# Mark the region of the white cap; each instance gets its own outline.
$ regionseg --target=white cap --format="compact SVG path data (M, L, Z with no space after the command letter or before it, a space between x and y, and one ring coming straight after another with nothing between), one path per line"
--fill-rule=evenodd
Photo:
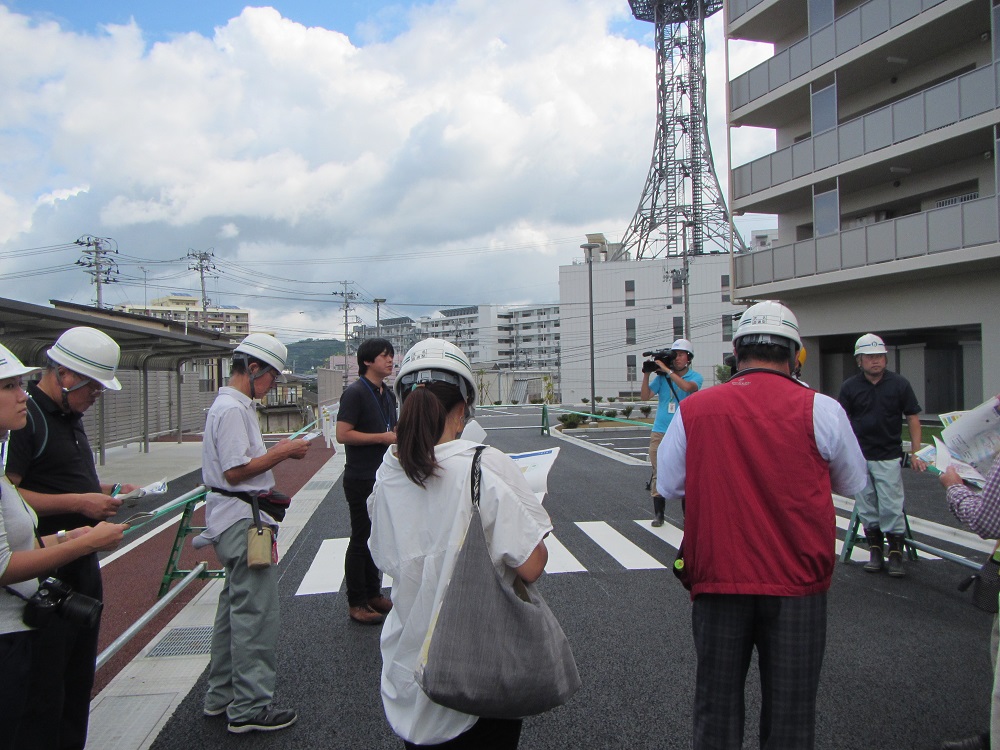
M477 398L477 390L470 362L464 352L452 343L439 339L431 338L418 342L404 356L394 387L401 403L411 387L427 382L436 381L447 382L457 386L469 405L475 405Z
M801 346L797 320L791 310L777 301L767 300L753 305L743 313L733 337L734 345L744 339L743 344L777 344L789 347L794 355Z
M121 385L116 376L120 355L120 347L111 337L99 330L88 327L75 327L64 332L47 352L49 359L73 372L97 382L108 390L117 391L121 390Z
M279 382L286 382L282 373L287 357L287 347L271 335L259 333L251 333L240 342L235 351L264 362L276 370Z
M22 364L18 358L14 355L4 346L0 344L0 380L30 374L38 371L42 368L34 367L28 367Z
M865 334L858 339L855 345L854 356L865 354L887 354L887 350L883 341L880 337L874 334Z
M683 351L693 355L693 348L691 342L686 339L681 338L674 341L670 348L673 351Z

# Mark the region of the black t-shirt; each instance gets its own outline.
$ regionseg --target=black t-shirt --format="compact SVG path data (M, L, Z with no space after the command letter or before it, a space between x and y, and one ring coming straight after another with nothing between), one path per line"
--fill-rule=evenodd
M850 378L843 383L838 399L849 418L865 459L873 461L897 459L902 457L901 437L903 417L921 413L921 407L908 381L897 373L886 370L877 384L871 384L862 372Z
M390 431L395 427L397 419L395 396L390 388L384 384L380 389L362 376L345 390L341 398L337 421L351 424L356 431L367 433L378 433ZM381 464L387 445L374 444L372 445L345 445L346 462L344 477L350 479L374 479L375 473Z
M20 488L50 494L102 492L89 441L82 425L82 415L64 413L58 405L33 383L27 389L31 399L28 408L28 422L24 428L10 433L6 472L21 476ZM39 532L44 536L60 530L92 525L96 522L82 514L63 513L39 517Z

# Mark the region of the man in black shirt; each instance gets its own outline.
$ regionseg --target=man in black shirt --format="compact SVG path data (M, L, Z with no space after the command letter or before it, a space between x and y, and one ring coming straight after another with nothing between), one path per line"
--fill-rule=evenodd
M868 466L868 485L854 500L870 549L870 560L863 568L868 572L878 572L883 568L885 537L889 547L887 570L890 576L900 577L906 574L902 567L905 526L903 511L904 496L901 470L903 459L901 426L905 415L911 438L911 454L917 453L921 446L920 406L908 381L903 377L887 369L887 350L882 339L873 334L866 334L856 341L855 357L861 372L845 381L842 385L838 399L848 416ZM911 465L914 470L923 471L927 465L912 454Z
M373 490L376 472L388 447L396 442L397 409L394 393L383 381L393 372L394 348L388 340L377 338L365 340L359 347L357 355L360 377L343 392L338 412L336 434L337 441L345 446L346 464L343 479L344 493L350 510L351 536L345 558L345 574L350 618L362 624L380 624L392 606L391 601L382 594L379 570L372 559L368 544L372 525L367 510L367 499Z
M100 482L87 436L81 424L83 414L105 391L122 389L116 375L120 348L109 336L93 328L80 327L67 330L47 352L49 363L40 381L29 386L28 424L10 435L6 475L39 516L38 530L42 536L55 534L62 540L68 531L114 516L122 502L115 494L135 490L135 485L114 485ZM99 624L92 628L80 626L58 617L39 632L34 653L27 715L21 723L15 746L36 749L83 749L86 743L91 689L94 681ZM92 553L58 569L53 575L79 593L101 600L103 593L98 556Z

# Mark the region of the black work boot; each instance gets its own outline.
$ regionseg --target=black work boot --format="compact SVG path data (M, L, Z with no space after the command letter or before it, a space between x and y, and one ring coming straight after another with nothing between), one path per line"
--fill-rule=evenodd
M884 558L884 547L885 543L883 535L879 527L874 527L865 531L866 539L870 549L870 561L864 565L865 572L878 572L883 568Z
M903 569L903 558L904 536L901 534L887 534L888 545L889 549L887 564L887 571L890 576L897 577L902 577L906 575Z
M664 524L665 500L662 496L656 495L653 496L654 514L654 520L651 522L651 526L656 527L660 527Z

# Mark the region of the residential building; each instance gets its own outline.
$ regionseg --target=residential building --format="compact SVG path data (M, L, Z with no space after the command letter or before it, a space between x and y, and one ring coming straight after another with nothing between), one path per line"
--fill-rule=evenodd
M972 407L1000 389L1000 308L995 304L1000 265L996 145L1000 121L998 61L1000 57L1000 6L991 0L731 0L726 6L727 70L733 39L773 44L773 56L729 81L729 136L736 149L754 128L774 131L776 147L768 154L731 169L730 204L733 213L777 214L778 238L770 247L734 258L734 294L741 299L780 298L795 310L809 354L804 379L827 393L836 393L843 379L854 372L853 341L862 333L878 332L890 347L890 366L909 378L926 413Z
M184 293L174 293L167 296L155 299L147 306L142 306L127 304L115 306L116 310L184 323L193 326L226 334L233 343L237 343L250 333L250 312L232 305L210 306L203 312L201 299L195 295Z
M732 335L736 318L746 306L733 304L732 298L729 254L719 253L686 256L664 256L649 260L607 260L615 255L613 244L608 251L595 253L591 269L585 259L560 268L559 278L562 342L561 375L562 401L575 404L590 396L590 324L594 326L594 395L618 398L638 397L642 378L643 352L667 349L676 338L690 338L694 349L694 368L703 375L706 387L717 382L715 369L732 350ZM593 316L590 311L589 272L593 272ZM685 293L685 264L688 282Z

